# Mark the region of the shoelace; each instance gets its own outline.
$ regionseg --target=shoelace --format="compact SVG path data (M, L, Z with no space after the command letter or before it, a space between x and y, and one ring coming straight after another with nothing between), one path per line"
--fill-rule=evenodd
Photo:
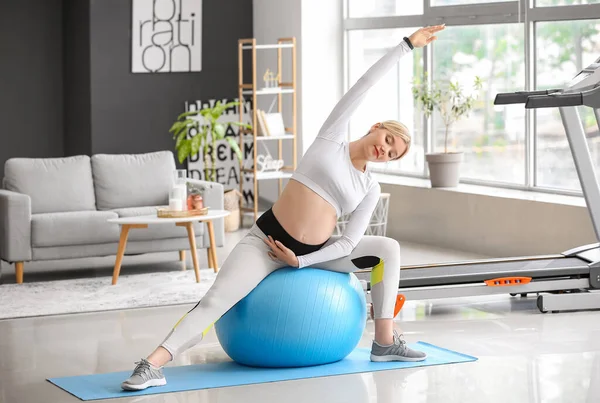
M395 344L399 350L404 351L406 350L406 342L403 338L403 336L398 334L396 330L393 330L394 337L393 335L394 342L394 346Z
M151 379L151 373L150 375L151 369L150 365L146 360L135 362L136 366L137 365L134 371L133 375L137 375L141 377L144 381Z

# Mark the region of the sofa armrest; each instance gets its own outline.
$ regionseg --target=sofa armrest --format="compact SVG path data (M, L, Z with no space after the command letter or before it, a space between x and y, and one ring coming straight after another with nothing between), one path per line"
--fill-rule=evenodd
M186 180L195 185L200 186L204 189L203 196L204 205L212 209L224 210L224 185L215 182L199 180L190 178ZM223 246L225 238L224 229L224 218L223 218L213 220L215 243L218 246ZM208 247L210 244L208 236L203 239L204 247Z
M31 242L31 200L28 195L6 190L0 189L0 258L8 262L17 262L28 261L32 259Z

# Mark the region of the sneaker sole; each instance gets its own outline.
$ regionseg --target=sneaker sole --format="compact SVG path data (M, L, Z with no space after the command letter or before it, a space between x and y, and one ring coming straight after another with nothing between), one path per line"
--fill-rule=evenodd
M424 361L427 357L428 356L421 357L417 357L413 358L393 355L389 355L379 356L371 354L370 359L375 362L389 362L394 361L411 362Z
M123 383L122 385L122 389L127 390L131 390L136 391L145 389L149 387L158 386L163 386L167 383L165 378L161 378L163 379L155 379L149 380L142 384L136 385L129 384Z

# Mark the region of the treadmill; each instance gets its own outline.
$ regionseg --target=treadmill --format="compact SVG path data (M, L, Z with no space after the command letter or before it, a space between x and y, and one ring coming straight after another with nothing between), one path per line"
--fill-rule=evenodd
M553 312L596 309L600 309L600 242L568 250L556 255L530 256L408 266L402 266L397 301L498 294L505 293L524 296L530 293L538 293L537 306L541 312ZM577 107L582 105L593 108L597 122L600 128L600 57L574 77L565 88L530 92L501 93L496 96L494 105L524 104L526 109L545 108L559 108L560 113L597 240L600 240L600 190L583 128ZM370 302L370 270L360 270L354 273L364 284Z

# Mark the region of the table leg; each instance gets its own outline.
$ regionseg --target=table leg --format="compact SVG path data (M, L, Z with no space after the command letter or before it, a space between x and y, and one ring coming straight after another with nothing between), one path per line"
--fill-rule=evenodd
M218 271L218 265L216 249L214 234L214 229L213 225L212 220L208 220L207 223L209 237L210 241L210 245L209 252L212 256L213 269L216 274Z
M213 264L212 258L211 247L207 248L207 255L208 265L209 267L214 269L215 267L214 262Z
M123 258L129 231L131 225L125 224L122 225L119 243L115 264L113 272L112 285L116 285L118 277L119 276Z
M122 225L119 243L115 264L113 272L112 285L116 285L118 277L119 276L123 258L124 254L130 226L126 224Z
M184 250L180 250L179 253L179 258L182 263L183 261L183 265L184 271L186 268L185 262L186 256L186 251Z
M116 285L118 277L119 276L128 237L129 230L132 228L146 228L149 226L146 224L123 224L122 226L116 260L113 272L112 285Z
M179 223L175 225L182 226L186 227L189 241L193 264L195 272L196 280L199 284L200 280L199 265L198 261L195 235L193 227L193 222L187 222L183 223Z

